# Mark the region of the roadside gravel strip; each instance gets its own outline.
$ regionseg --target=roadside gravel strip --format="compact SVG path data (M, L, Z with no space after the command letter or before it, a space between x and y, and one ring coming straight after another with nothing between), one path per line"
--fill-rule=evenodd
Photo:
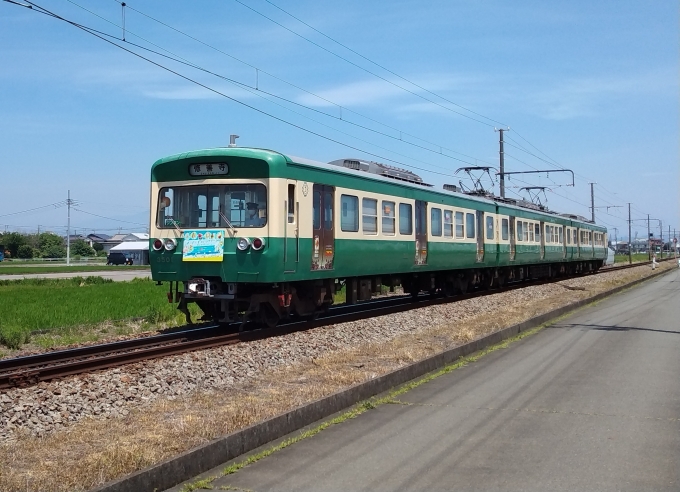
M0 394L0 490L84 490L160 461L238 429L445 350L570 303L653 274L650 266L639 267L506 292L359 321L334 325L263 340L184 354L22 389L12 389ZM670 262L662 264L656 271L674 268Z

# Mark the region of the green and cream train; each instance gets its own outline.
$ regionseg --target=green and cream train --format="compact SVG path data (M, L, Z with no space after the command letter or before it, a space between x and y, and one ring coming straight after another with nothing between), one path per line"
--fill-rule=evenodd
M158 160L151 169L151 201L150 260L153 280L171 283L168 295L189 318L188 303L197 303L207 319L228 322L256 319L271 326L290 315L311 316L331 305L336 291L345 285L347 304L369 299L382 286L402 286L406 293L441 291L447 295L474 287L486 288L510 281L577 274L600 269L607 255L606 229L575 216L560 215L510 200L435 189L413 173L387 165L355 159L343 159L326 164L262 149L230 147L187 152Z

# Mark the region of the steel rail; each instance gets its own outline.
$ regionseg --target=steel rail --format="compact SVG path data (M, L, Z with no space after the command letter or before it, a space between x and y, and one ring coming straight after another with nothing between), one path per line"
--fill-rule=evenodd
M185 327L175 332L134 339L49 352L35 355L0 360L0 390L16 387L25 387L42 382L95 371L198 350L274 337L338 323L356 321L370 317L387 315L424 307L480 297L489 294L560 281L567 278L559 277L551 279L512 282L501 289L478 290L462 295L448 296L421 294L415 298L410 295L398 295L366 301L359 304L334 306L314 320L288 321L272 329L258 329L237 333L225 333L225 330L236 330L238 324L224 326L212 325ZM593 274L604 273L652 264L648 262L602 268ZM674 260L670 258L661 261Z

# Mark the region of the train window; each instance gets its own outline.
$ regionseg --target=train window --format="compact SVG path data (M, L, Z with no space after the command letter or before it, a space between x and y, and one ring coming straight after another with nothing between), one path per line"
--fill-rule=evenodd
M469 238L475 238L475 215L467 212L466 217L466 225L467 233L466 237Z
M405 235L412 235L413 231L412 222L412 204L399 203L399 230L400 234Z
M486 238L490 240L494 240L494 218L490 216L489 216L487 217L486 218Z
M236 185L201 185L166 187L161 189L159 193L159 206L156 224L160 228L173 228L177 227L188 228L228 227L227 221L234 227L261 227L267 224L267 191L265 186L260 184Z
M395 235L395 203L388 201L382 201L382 233L385 235Z
M453 212L450 210L444 210L444 237L453 238Z
M321 229L321 190L317 190L313 192L313 229L317 230Z
M550 225L546 226L546 233L545 242L548 243L552 243L553 236L552 233L552 226L548 226Z
M521 221L517 221L516 224L516 238L519 242L523 241L523 222Z
M566 236L567 243L568 245L571 244L571 230L572 229L568 228L566 230L567 235Z
M356 196L346 195L341 195L341 207L342 211L341 216L341 230L345 232L358 232L359 228L359 212L358 199Z
M558 243L560 244L564 244L563 230L564 228L560 226L558 230Z
M455 238L464 238L464 214L461 212L456 212L455 214L456 234Z
M294 223L295 219L295 184L288 184L288 194L287 211L288 223Z
M442 214L441 209L437 208L431 208L431 228L433 236L442 236Z
M533 225L528 223L529 222L524 221L523 223L524 235L524 241L528 242L531 240L533 240L532 235L533 237Z
M364 234L373 235L377 234L378 230L378 212L377 205L378 201L376 199L364 198L362 200L362 229Z
M333 230L333 194L328 191L324 191L324 230Z
M501 222L501 236L502 240L508 240L509 238L509 223L508 219L503 218Z
M531 241L540 242L541 234L541 229L540 224L536 223L531 230Z

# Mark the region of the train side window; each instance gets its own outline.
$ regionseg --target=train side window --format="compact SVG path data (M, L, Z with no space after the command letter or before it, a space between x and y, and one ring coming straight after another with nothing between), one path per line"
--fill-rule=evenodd
M364 234L371 235L377 234L378 230L378 208L376 199L364 198L362 200L362 229Z
M455 238L464 238L464 216L463 212L455 212L456 234Z
M288 184L288 198L287 209L288 223L294 223L295 219L295 184Z
M546 231L545 242L547 243L551 243L552 241L552 235L551 226L547 225L546 227Z
M563 229L564 229L561 225L558 230L559 241L559 244L564 244Z
M466 237L469 238L475 238L475 215L467 212L466 217L466 225L467 233Z
M408 204L400 203L399 206L399 231L401 235L412 235L413 231L412 222L413 222L412 205Z
M509 239L509 223L508 219L503 218L501 222L501 237L504 241Z
M531 236L529 230L530 226L532 228L531 232L533 233L533 225L529 224L528 222L524 221L523 224L524 236L524 240L525 242L529 242Z
M431 208L431 228L433 236L442 236L442 216L441 209L437 208Z
M531 241L540 242L541 232L540 224L536 223L531 231Z
M321 229L321 191L313 191L313 229L317 230Z
M395 235L395 203L388 201L382 201L382 233L385 235Z
M359 228L359 214L358 199L356 196L346 195L341 195L341 207L342 211L341 216L341 230L344 232L358 232Z
M444 210L444 237L453 238L453 214L451 210Z
M489 241L494 239L494 218L490 216L486 216L486 237Z
M324 194L324 230L333 230L333 194L327 191Z
M519 242L523 241L523 222L521 221L517 221L516 224L516 240Z

